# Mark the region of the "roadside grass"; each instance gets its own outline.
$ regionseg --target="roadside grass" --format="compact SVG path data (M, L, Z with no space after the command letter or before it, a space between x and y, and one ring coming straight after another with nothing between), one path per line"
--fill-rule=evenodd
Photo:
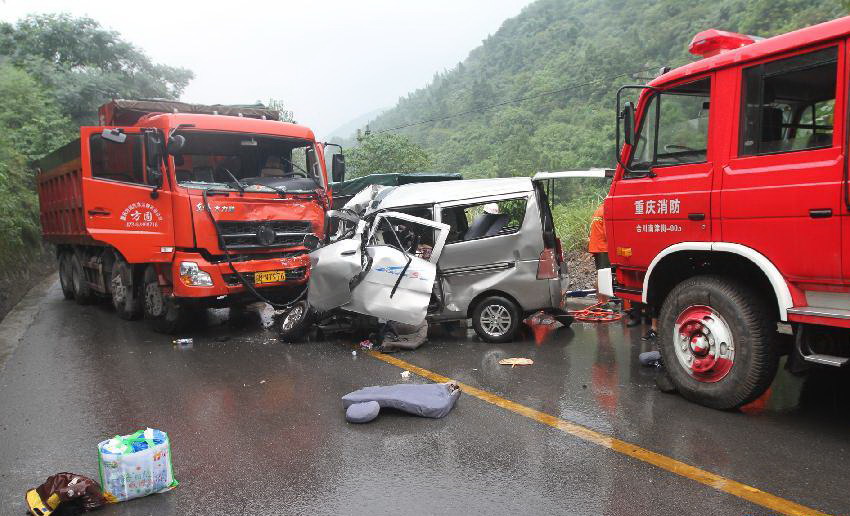
M589 234L592 215L604 198L602 194L594 194L589 196L573 199L563 204L556 204L552 211L557 235L561 239L563 251L586 251L589 239Z

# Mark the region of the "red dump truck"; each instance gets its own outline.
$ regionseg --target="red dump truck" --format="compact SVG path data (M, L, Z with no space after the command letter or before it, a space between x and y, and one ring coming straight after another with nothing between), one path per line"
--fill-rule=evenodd
M792 334L796 343L788 360L794 366L842 367L850 361L850 238L850 182L848 178L848 106L850 18L844 18L766 39L711 29L696 35L689 50L702 59L665 73L646 85L625 87L641 91L638 104L622 104L617 132L624 135L625 146L617 149L618 168L604 210L614 282L599 275L608 293L651 306L659 318L659 346L673 385L688 399L720 409L736 408L761 396L774 378L784 348L776 332Z
M178 332L196 311L207 307L240 306L260 299L282 305L303 295L309 273L309 253L324 237L325 212L332 203L323 145L316 142L311 129L278 120L278 112L258 106L203 106L178 102L114 100L99 108L100 126L80 128L80 137L37 162L37 181L44 240L56 245L63 296L84 305L99 298L110 299L118 315L126 320L143 316L160 332ZM335 181L344 179L344 159L337 153L331 163Z

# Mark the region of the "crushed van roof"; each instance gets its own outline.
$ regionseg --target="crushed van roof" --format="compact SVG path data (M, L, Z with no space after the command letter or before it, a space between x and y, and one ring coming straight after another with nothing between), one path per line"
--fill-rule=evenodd
M421 205L471 199L505 194L529 192L533 190L532 181L527 177L460 180L443 182L410 184L396 187L380 202L379 209L383 210L398 207Z

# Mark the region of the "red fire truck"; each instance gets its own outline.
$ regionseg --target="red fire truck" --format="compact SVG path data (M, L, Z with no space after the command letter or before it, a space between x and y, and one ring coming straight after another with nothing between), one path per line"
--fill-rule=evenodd
M260 299L286 304L303 294L309 272L308 252L324 238L324 214L331 201L322 143L318 145L310 128L279 121L277 111L254 106L202 106L177 102L115 100L99 108L100 126L80 128L80 137L39 161L37 181L44 239L56 245L63 296L84 305L99 298L110 298L118 316L128 320L144 315L159 332L178 332L196 310L211 306L237 306ZM333 174L338 181L344 176L344 161L340 153L333 157Z
M693 39L689 50L703 59L664 73L646 85L625 87L618 93L617 168L605 209L609 254L616 278L609 293L650 306L659 319L658 342L669 377L684 397L714 408L734 408L754 400L768 388L777 370L779 357L784 351L776 332L793 334L795 344L789 360L832 366L844 366L850 340L850 187L848 183L848 106L850 17L766 39L715 30L702 31ZM639 88L638 105L626 101L629 88Z

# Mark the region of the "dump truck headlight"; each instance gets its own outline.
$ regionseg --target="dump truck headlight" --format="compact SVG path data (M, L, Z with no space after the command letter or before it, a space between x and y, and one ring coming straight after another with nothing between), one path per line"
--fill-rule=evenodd
M188 286L199 286L210 287L214 285L211 277L208 273L201 270L196 262L180 262L179 274L180 278L183 283Z

